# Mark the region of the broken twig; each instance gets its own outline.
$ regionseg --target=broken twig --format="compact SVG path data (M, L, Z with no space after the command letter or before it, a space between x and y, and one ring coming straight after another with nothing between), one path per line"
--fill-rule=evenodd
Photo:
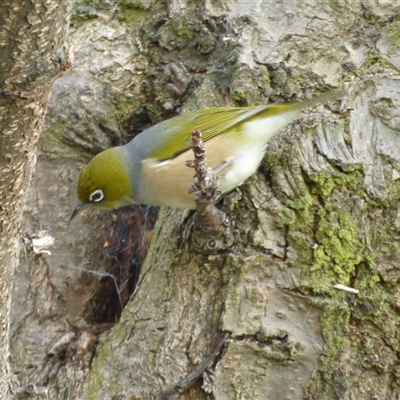
M194 180L188 190L189 194L197 191L195 198L197 209L197 213L195 217L192 240L196 248L200 251L204 251L214 253L224 249L232 245L233 239L230 220L227 217L224 212L215 207L215 204L220 197L221 193L217 172L208 167L206 153L206 147L201 138L202 135L200 130L196 130L192 132L192 148L194 155L194 160L185 161L187 166L195 169Z

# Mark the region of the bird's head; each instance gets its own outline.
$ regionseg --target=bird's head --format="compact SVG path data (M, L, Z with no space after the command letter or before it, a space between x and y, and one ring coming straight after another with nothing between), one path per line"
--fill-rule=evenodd
M104 151L95 156L81 171L78 179L77 190L79 202L76 207L70 219L75 217L80 211L89 206L104 209L113 209L132 204L134 203L134 198L128 165L121 151L116 147Z

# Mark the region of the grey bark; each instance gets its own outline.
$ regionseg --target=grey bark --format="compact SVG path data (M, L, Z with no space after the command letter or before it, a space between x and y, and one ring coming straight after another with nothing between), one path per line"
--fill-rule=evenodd
M74 69L56 82L39 156L37 177L26 209L24 229L31 234L47 228L56 239L51 255L24 254L15 286L12 347L14 368L23 384L33 383L53 399L149 399L176 392L181 399L393 399L400 394L398 383L398 229L400 153L398 143L399 6L396 1L324 2L311 0L299 2L253 2L239 1L192 3L182 1L106 3L100 10L80 2L75 10L73 35L77 59ZM132 221L145 223L149 213L125 210L109 213L89 212L68 226L67 221L75 201L75 183L79 168L96 151L125 141L148 125L181 112L209 106L257 104L268 101L283 101L310 96L338 87L345 88L342 101L306 112L272 143L261 170L235 193L229 216L235 225L235 244L227 251L212 255L194 253L189 240L183 239L188 215L176 210L162 210L137 289L112 331L107 330L118 316L119 297L113 292L116 283L122 303L130 293L120 291L129 274L132 245L143 251L153 232L143 226L144 243L134 243ZM229 338L206 372L188 390L180 390L189 374L208 358L227 331ZM333 288L338 284L360 290L358 294ZM50 201L49 182L57 188Z
M68 30L68 18L71 2L67 1L62 5L54 1L5 1L0 4L0 182L0 346L0 398L6 399L14 380L10 377L9 358L9 339L11 292L11 287L22 241L21 232L22 213L27 191L36 160L36 145L44 118L48 98L52 82L72 65L72 54L66 38Z

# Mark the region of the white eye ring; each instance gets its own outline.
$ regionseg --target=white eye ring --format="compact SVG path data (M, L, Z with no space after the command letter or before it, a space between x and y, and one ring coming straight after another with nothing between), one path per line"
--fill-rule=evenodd
M104 198L104 194L102 190L101 189L97 189L99 190L96 190L92 193L90 194L89 198L90 202L98 203L102 201Z

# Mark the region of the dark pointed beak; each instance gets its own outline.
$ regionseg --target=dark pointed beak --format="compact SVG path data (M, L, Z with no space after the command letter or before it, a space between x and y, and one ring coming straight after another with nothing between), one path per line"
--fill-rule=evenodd
M86 203L82 203L78 202L70 218L70 222L82 211L86 208L88 204Z

